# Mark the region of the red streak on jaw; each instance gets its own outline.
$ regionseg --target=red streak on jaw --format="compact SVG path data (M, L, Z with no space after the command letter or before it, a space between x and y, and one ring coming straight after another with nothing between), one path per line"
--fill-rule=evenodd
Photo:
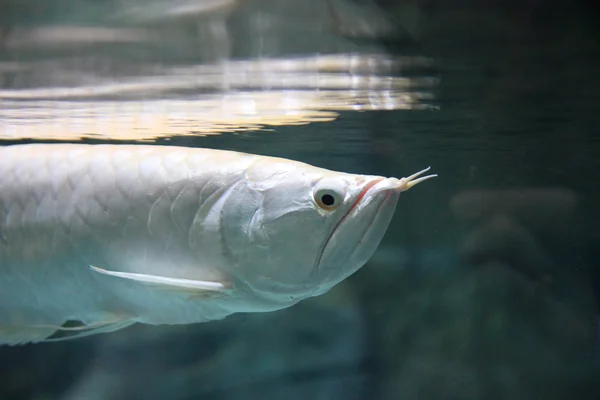
M319 265L325 249L330 240L340 225L346 218L356 207L362 200L368 191L375 185L383 180L383 178L375 179L366 184L361 191L352 205L344 215L338 222L335 227L331 232L325 243L325 245L317 261L317 266ZM386 200L389 195L389 191L386 195Z
M348 211L342 219L343 220L360 202L364 197L368 190L381 181L383 179L376 179L366 184L361 191L357 197L355 201Z

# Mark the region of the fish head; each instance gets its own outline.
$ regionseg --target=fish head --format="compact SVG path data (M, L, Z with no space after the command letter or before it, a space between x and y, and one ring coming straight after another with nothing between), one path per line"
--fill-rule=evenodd
M434 175L415 179L420 173L401 179L336 172L286 160L269 160L256 163L246 173L246 177L228 198L228 202L222 211L223 239L230 257L229 264L234 266L232 273L256 294L275 303L294 303L305 298L322 294L361 268L374 254L392 219L400 193L417 183Z

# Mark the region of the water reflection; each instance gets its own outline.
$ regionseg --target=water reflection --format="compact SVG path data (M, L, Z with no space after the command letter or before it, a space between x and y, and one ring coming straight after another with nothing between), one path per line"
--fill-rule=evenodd
M244 2L240 0L204 0L200 1L188 0L176 0L172 1L158 0L143 1L135 0L118 0L113 4L114 10L111 18L124 21L128 23L133 23L166 21L174 19L190 18L199 23L199 18L206 18L213 22L219 18L220 14L228 15L235 8Z
M201 135L258 130L268 126L293 125L332 121L344 110L360 111L413 109L420 110L432 108L437 80L431 77L405 77L388 74L401 67L427 64L432 61L421 58L395 58L373 55L333 55L264 60L231 61L223 64L162 68L161 74L123 79L65 74L74 79L72 86L0 90L0 98L3 106L0 110L0 138L68 139L75 140L86 137L120 140L145 140L178 135ZM34 67L11 64L8 73ZM76 85L77 81L97 81L94 85Z
M270 126L293 125L333 121L341 111L420 110L434 107L435 91L438 82L433 72L433 59L421 56L393 56L375 43L357 45L354 40L360 37L370 38L393 37L400 26L374 3L349 0L308 1L206 0L149 1L127 0L96 2L65 0L60 13L49 5L32 0L23 4L9 2L0 23L0 139L26 138L76 140L82 138L126 140L144 140L181 135L204 135L257 130ZM33 25L29 20L35 11L45 11Z

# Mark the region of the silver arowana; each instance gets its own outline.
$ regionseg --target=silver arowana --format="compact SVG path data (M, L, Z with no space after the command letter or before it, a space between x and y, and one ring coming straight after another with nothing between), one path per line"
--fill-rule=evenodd
M185 324L220 319L237 312L264 312L288 307L306 298L323 294L363 266L376 250L392 218L400 193L435 175L419 177L428 169L401 179L336 172L289 160L220 150L148 145L31 144L0 147L0 345L47 341L57 331L75 330L73 338L120 329L137 322L149 324ZM67 321L80 321L80 327L64 327Z

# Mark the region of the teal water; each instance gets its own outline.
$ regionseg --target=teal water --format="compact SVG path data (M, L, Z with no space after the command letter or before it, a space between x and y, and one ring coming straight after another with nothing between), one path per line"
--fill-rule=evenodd
M364 268L325 295L275 313L230 316L227 320L182 327L135 326L119 332L68 342L0 349L0 367L3 372L0 399L433 399L600 399L600 261L598 223L600 148L599 130L600 78L598 11L584 1L495 1L491 2L395 1L191 1L163 2L62 0L55 3L0 1L0 136L6 144L46 140L124 141L153 138L160 144L230 149L290 158L337 170L399 177L430 165L439 177L403 195L390 227L377 253Z

